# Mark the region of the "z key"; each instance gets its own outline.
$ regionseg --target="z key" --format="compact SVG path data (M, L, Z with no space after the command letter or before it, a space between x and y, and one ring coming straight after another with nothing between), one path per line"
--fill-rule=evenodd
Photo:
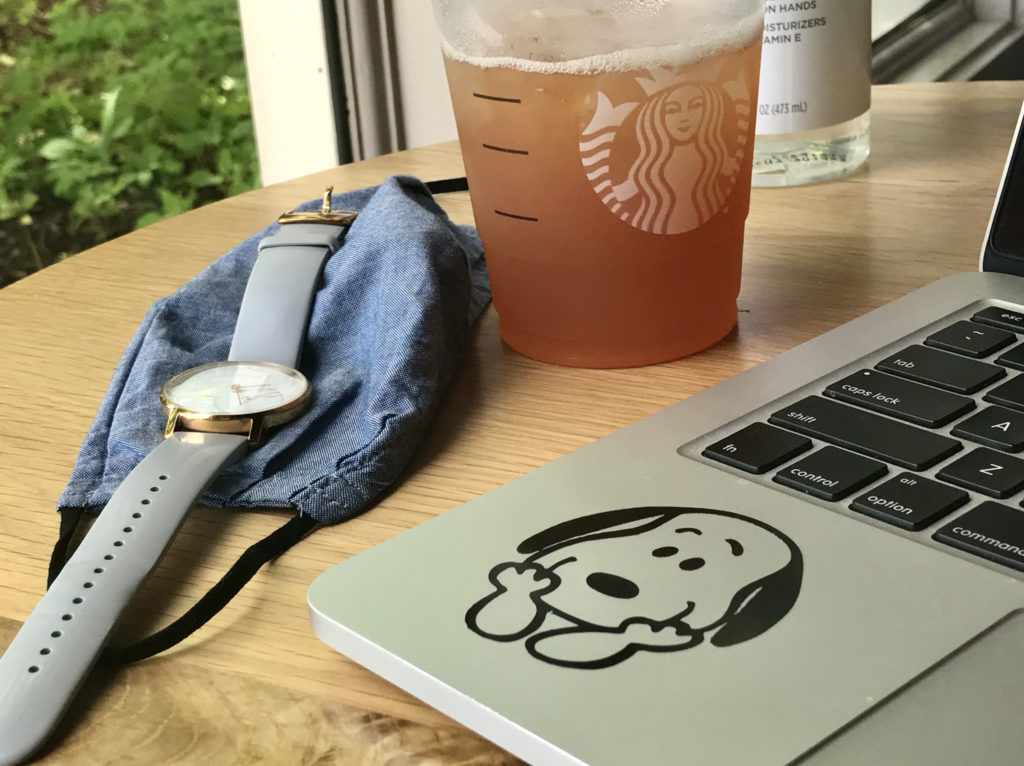
M986 448L977 448L940 470L937 477L942 480L997 498L1007 498L1024 488L1024 460Z

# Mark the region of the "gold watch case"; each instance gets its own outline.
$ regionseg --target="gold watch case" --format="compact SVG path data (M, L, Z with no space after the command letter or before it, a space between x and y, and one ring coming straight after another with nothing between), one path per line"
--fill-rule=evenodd
M246 435L251 446L257 446L265 440L268 430L295 419L305 411L311 400L311 386L303 374L289 367L273 363L228 361L203 365L183 372L171 378L161 388L160 399L168 413L165 437L181 430Z

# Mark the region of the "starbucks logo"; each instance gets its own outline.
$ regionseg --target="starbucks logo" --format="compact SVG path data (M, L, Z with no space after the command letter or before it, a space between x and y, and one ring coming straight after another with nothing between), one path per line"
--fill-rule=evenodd
M635 228L655 234L680 234L697 228L728 208L728 201L737 180L748 145L751 114L751 96L744 72L724 73L720 64L713 61L677 69L654 68L626 82L627 88L614 88L611 84L597 93L594 112L581 135L579 146L584 170L593 190L612 213Z

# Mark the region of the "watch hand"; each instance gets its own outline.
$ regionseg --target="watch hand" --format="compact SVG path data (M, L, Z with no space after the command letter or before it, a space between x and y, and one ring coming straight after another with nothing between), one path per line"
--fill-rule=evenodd
M237 384L231 388L234 388L239 397L239 403L242 404L253 399L266 398L271 398L279 402L282 397L280 392L272 385L268 384L255 384L246 386Z

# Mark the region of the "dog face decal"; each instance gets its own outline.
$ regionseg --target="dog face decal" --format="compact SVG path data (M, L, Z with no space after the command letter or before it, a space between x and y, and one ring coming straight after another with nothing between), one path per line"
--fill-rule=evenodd
M762 634L785 616L796 601L802 580L802 555L790 538L763 522L728 512L695 508L649 507L616 510L568 520L530 537L519 545L520 560L501 562L489 571L490 591L467 611L466 625L481 637L504 642L524 641L525 649L535 658L559 666L587 668L611 667L640 651L667 652L693 648L706 639L716 647L731 646Z

